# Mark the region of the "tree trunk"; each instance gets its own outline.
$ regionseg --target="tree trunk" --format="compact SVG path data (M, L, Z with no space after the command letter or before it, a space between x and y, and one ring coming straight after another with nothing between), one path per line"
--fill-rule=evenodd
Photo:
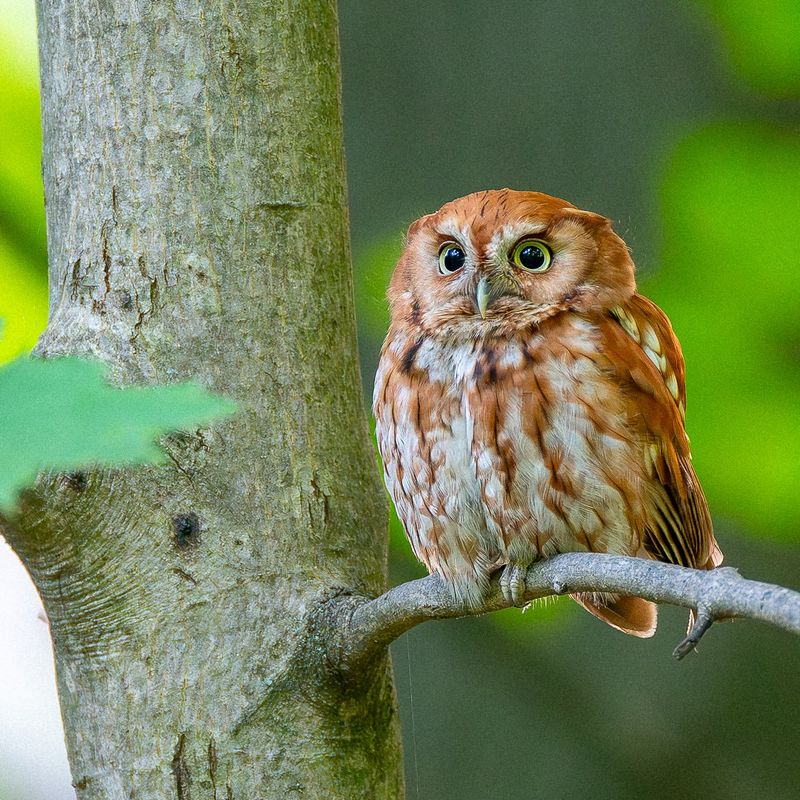
M50 324L39 345L40 355L93 354L107 362L119 383L164 383L191 378L238 401L239 414L211 429L166 438L166 467L44 476L26 496L10 539L39 588L50 620L68 751L79 799L399 798L402 792L399 726L388 658L383 654L346 684L329 665L314 614L329 598L347 592L374 594L385 588L386 508L362 405L355 343L342 146L337 21L334 0L223 0L214 4L195 0L39 0L39 22L50 282Z

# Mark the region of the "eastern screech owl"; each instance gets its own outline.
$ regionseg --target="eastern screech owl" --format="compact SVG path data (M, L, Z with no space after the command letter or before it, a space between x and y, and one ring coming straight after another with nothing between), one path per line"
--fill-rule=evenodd
M374 409L386 482L413 549L431 572L438 572L461 600L478 605L494 570L504 567L500 585L509 602L521 604L526 568L538 559L573 550L640 556L697 568L714 568L721 560L704 495L692 467L685 428L684 364L679 344L663 311L635 291L634 267L625 244L606 218L542 193L505 190L469 194L412 223L389 288L391 321L375 382ZM586 594L573 597L591 613L624 632L645 637L656 631L656 606L639 598Z

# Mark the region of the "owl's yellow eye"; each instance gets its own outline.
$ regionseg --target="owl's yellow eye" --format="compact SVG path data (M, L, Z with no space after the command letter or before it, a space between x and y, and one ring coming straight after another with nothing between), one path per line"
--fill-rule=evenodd
M511 259L514 265L518 266L525 270L530 272L541 273L547 271L550 265L552 257L550 249L542 240L533 238L527 238L519 242L513 249Z
M439 272L444 275L452 274L463 268L466 258L463 250L456 242L447 242L440 248L438 257L439 267Z

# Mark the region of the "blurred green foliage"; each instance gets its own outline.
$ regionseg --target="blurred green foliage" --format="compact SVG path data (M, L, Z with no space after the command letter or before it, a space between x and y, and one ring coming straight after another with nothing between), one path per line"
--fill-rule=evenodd
M5 334L0 344L0 364L32 348L47 319L46 246L43 191L41 177L41 139L35 33L32 5L16 2L4 6L0 26L0 316L6 320Z
M355 250L354 273L356 277L354 289L358 323L362 338L379 339L388 328L389 317L386 293L392 270L404 248L404 232L398 231L386 237L377 239L368 245Z
M699 5L704 6L709 10L724 39L734 68L756 88L769 93L788 95L800 93L800 4L795 0L698 0Z

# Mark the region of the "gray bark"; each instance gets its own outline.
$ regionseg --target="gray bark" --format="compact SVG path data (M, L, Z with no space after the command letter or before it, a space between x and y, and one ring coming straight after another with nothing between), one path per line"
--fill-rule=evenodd
M340 593L377 594L385 588L386 508L362 407L354 331L340 109L337 24L334 0L222 0L217 4L194 0L39 0L44 166L50 272L50 322L37 351L45 357L74 352L101 357L119 383L164 383L191 378L238 401L238 415L207 430L168 437L166 467L44 476L26 496L8 537L33 577L50 619L68 752L79 799L222 798L396 798L402 795L401 759L395 698L385 649L345 682L328 661L329 651L315 623L315 611Z

